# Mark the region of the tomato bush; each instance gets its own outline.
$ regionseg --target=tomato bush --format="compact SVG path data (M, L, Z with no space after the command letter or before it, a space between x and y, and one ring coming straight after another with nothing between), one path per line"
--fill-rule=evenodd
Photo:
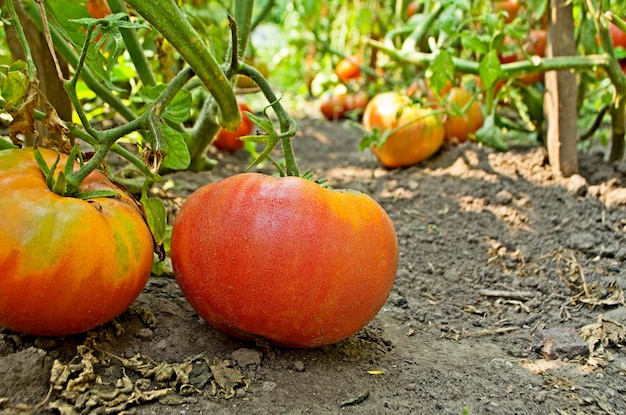
M106 322L121 314L136 299L148 279L153 261L153 239L139 207L131 197L115 185L100 171L94 171L82 182L81 191L114 190L119 196L89 198L85 200L57 195L48 188L45 177L34 157L34 152L32 148L0 151L0 261L0 326L28 334L61 336L83 332ZM41 149L41 154L50 166L58 155L51 150ZM67 156L61 155L58 168L63 169L67 161Z
M464 142L483 125L484 119L479 101L473 101L462 115L451 115L467 106L472 98L471 93L462 87L452 87L446 96L444 102L448 107L449 114L444 123L445 133L444 142L448 144L460 143Z
M365 129L371 131L375 128L379 131L388 135L382 144L376 143L372 146L372 151L383 165L390 168L394 168L413 165L432 156L443 144L445 130L441 118L430 109L413 103L410 98L397 92L385 92L375 95L369 102L364 112L362 122Z
M246 114L246 112L252 112L246 103L238 103L242 121L237 130L233 132L220 128L213 143L214 146L221 150L226 151L233 152L244 147L244 142L238 138L251 134L253 130L254 125Z
M398 263L398 246L394 227L386 212L369 196L357 192L332 190L307 179L296 177L278 178L257 173L243 173L204 186L195 192L184 202L173 223L171 250L173 269L181 289L189 302L202 318L215 327L231 335L244 339L263 338L275 345L300 348L315 347L334 343L355 333L369 322L383 305L393 285Z

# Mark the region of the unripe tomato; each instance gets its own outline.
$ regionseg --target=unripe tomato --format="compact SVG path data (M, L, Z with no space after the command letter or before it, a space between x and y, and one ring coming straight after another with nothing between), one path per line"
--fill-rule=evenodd
M375 127L382 131L399 129L390 135L381 147L373 147L372 151L383 165L389 168L394 168L413 165L430 157L437 152L443 143L445 130L441 118L429 109L421 107L417 104L412 104L410 98L397 92L384 92L373 97L369 102L365 110L362 121L364 128L371 131Z
M153 240L138 205L129 195L115 185L100 171L95 171L86 178L81 187L81 191L112 190L118 192L118 197L99 197L84 200L57 195L47 187L45 177L36 162L33 149L0 150L0 310L0 326L26 334L60 336L84 332L108 321L125 311L141 292L150 274L153 260ZM58 155L51 150L41 149L41 153L50 167ZM68 157L61 155L58 168L63 170Z
M394 283L398 262L398 244L393 224L384 210L370 197L359 192L331 190L309 180L296 177L278 178L257 173L243 173L201 187L184 202L174 221L171 242L171 256L174 273L184 295L199 315L211 325L235 337L250 340L261 338L274 345L298 348L317 347L337 342L355 333L371 321L384 304Z
M336 66L335 71L338 77L342 82L347 83L349 80L359 78L361 75L361 70L359 66L362 64L362 59L358 56L351 56L341 60Z
M449 144L463 143L468 140L469 136L482 127L484 120L479 101L474 101L465 112L462 116L448 116L444 122L445 132L444 143ZM450 108L453 103L460 109L464 108L473 96L465 89L460 87L452 87L445 98L444 103ZM449 108L450 111L453 109Z
M225 130L221 128L212 144L219 149L225 151L233 152L244 147L244 142L238 138L251 134L253 130L254 125L244 111L251 112L250 108L244 103L240 103L238 104L241 115L241 122L237 130L233 132Z
M253 59L246 59L245 62L250 65L255 67L263 77L267 79L269 76L269 69L267 63ZM237 75L236 86L243 89L256 88L257 84L250 77L243 75Z

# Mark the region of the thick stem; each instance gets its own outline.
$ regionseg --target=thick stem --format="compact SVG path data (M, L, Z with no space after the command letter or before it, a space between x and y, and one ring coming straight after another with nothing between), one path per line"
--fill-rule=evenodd
M153 72L135 30L120 28L120 32L124 40L124 42L142 83L147 86L153 86L157 84L157 82ZM106 0L112 13L128 13L126 6L122 0Z
M176 5L172 0L126 0L130 5L143 17L153 25L176 49L203 82L216 101L220 109L218 116L220 125L229 130L234 131L239 126L241 119L237 101L229 82L210 50Z
M254 0L238 0L234 2L234 17L237 24L237 29L238 47L236 50L238 57L241 58L244 56L246 47L247 45L251 28L251 22L252 12L254 4Z

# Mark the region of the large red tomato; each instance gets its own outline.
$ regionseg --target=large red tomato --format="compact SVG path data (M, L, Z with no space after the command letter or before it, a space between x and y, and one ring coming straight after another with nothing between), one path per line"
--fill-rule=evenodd
M86 178L81 188L83 192L98 190L115 190L118 197L98 197L84 200L57 195L47 187L45 177L35 161L32 148L0 151L0 300L0 326L28 334L60 336L84 332L108 321L125 311L141 292L150 274L153 260L153 240L138 205L129 195L109 181L102 172L95 171ZM40 149L49 166L56 160L57 154L50 150ZM62 154L58 168L62 170L68 159Z
M410 98L397 92L384 92L373 97L369 102L365 110L362 121L364 128L371 131L376 127L381 131L397 130L391 134L380 148L376 146L371 149L383 165L390 168L394 168L413 165L430 157L437 152L443 143L445 130L441 118L431 110L412 103Z
M484 120L479 101L474 101L469 107L463 115L449 115L444 123L445 131L445 135L444 142L448 144L462 143L468 140L469 136L482 127ZM465 89L460 87L452 87L443 102L449 106L455 105L460 109L464 108L471 99L473 95Z
M317 347L337 342L355 333L369 322L385 303L394 281L398 263L398 244L393 224L384 210L372 199L363 193L327 189L312 181L296 177L279 178L255 173L243 173L204 186L192 194L181 207L173 224L171 243L171 256L174 273L182 291L189 302L202 318L215 327L231 335L248 340L262 338L274 345L299 348Z
M251 112L250 108L244 103L238 103L242 121L237 129L237 130L233 132L225 130L221 128L220 129L213 143L218 149L225 151L233 152L244 147L244 142L238 138L251 134L253 130L254 126L252 122L246 114L245 112Z

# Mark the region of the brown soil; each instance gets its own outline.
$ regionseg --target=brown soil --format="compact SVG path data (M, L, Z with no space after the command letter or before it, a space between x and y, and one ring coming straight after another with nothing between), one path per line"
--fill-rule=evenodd
M576 414L626 414L626 309L622 287L626 287L626 164L606 165L600 153L580 153L580 175L565 179L553 176L543 148L518 148L502 154L473 144L444 148L434 158L408 169L390 170L381 169L368 152L358 152L359 131L348 124L304 118L294 144L302 168L314 170L318 177L326 177L334 188L347 187L365 191L381 203L395 223L400 247L400 263L395 286L384 308L366 328L338 344L310 350L290 350L243 342L222 334L199 319L184 298L170 272L153 276L131 310L113 322L86 334L62 338L37 338L0 329L0 413L70 414L75 413L182 414ZM199 174L179 173L168 176L174 183L168 194L170 207L199 186L243 170L248 155L214 154L221 161L214 171Z

